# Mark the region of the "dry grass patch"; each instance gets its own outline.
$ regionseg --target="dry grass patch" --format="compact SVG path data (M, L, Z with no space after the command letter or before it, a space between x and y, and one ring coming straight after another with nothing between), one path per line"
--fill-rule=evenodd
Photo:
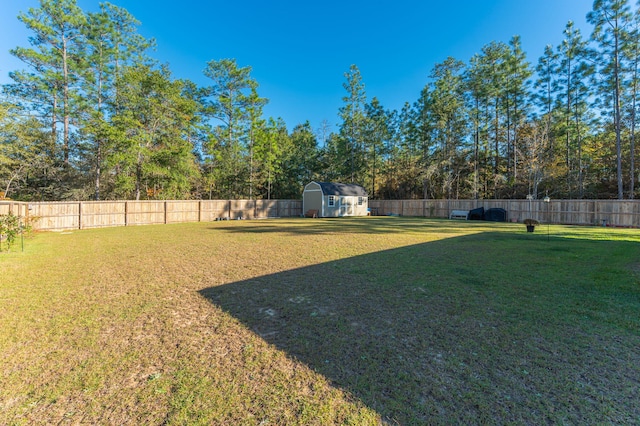
M296 220L242 221L90 230L65 234L41 234L27 244L27 251L1 255L0 310L0 416L10 424L80 423L96 424L378 424L382 422L408 424L487 421L536 423L561 422L628 422L640 417L636 394L640 376L639 287L631 268L640 251L633 231L554 227L551 242L542 234L527 235L521 226L395 218L371 218L348 220Z

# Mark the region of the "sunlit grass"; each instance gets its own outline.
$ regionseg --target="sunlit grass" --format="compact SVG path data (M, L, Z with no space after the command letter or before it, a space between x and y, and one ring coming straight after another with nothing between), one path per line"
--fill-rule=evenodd
M407 424L464 422L567 423L627 423L640 418L636 392L640 374L640 303L638 230L540 225L533 234L525 233L525 225L378 217L357 219L236 221L164 226L150 226L39 234L19 248L0 255L0 418L10 424L80 423L91 424L375 424L383 422Z

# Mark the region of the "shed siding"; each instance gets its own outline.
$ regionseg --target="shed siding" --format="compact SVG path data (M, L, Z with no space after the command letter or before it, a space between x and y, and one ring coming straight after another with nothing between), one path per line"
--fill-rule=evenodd
M368 198L365 190L361 186L349 184L319 182L311 182L305 186L303 194L303 213L312 210L318 210L320 217L362 216L368 215ZM333 206L329 205L329 197L333 197L335 201ZM361 204L358 203L359 199L363 200Z
M303 194L303 214L310 210L318 210L320 216L322 216L322 198L323 196L321 186L315 182L311 182L305 186Z
M317 191L309 191L305 192L304 201L304 213L310 210L317 210L319 215L321 215L322 209L322 194L319 190Z
M339 196L332 195L334 198L334 205L330 207L329 200L330 195L323 195L324 205L324 210L322 216L325 217L339 217L339 212L340 214L339 207L340 203L339 202Z

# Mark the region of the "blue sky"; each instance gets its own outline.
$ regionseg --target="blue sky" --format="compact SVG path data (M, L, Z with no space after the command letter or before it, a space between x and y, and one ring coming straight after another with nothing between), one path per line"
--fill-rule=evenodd
M201 85L209 84L202 71L210 59L235 58L240 66L252 66L252 77L259 83L259 94L270 101L264 110L265 116L284 119L289 129L308 119L315 130L325 119L333 126L339 123L338 110L342 103L344 76L351 64L358 65L368 98L377 97L385 108L399 110L405 102L413 103L428 80L428 75L435 64L451 56L466 62L485 45L493 41L508 42L513 35L519 34L529 61L534 65L547 44L559 45L566 22L572 20L587 38L592 30L585 17L593 5L591 0L420 0L373 1L325 0L320 2L284 0L207 1L201 0L110 0L115 4L125 8L141 21L140 34L157 40L157 50L151 54L162 63L168 63L175 78L187 78ZM19 11L38 6L38 0L0 0L0 84L8 83L8 71L25 67L7 52L17 46L28 46L29 33L16 18ZM99 0L77 0L84 11L98 10Z

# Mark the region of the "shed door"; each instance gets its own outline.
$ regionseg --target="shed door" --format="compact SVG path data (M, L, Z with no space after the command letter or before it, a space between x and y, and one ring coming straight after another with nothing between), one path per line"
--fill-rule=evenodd
M340 216L350 216L354 215L354 210L353 199L354 198L350 197L341 196L340 199Z

